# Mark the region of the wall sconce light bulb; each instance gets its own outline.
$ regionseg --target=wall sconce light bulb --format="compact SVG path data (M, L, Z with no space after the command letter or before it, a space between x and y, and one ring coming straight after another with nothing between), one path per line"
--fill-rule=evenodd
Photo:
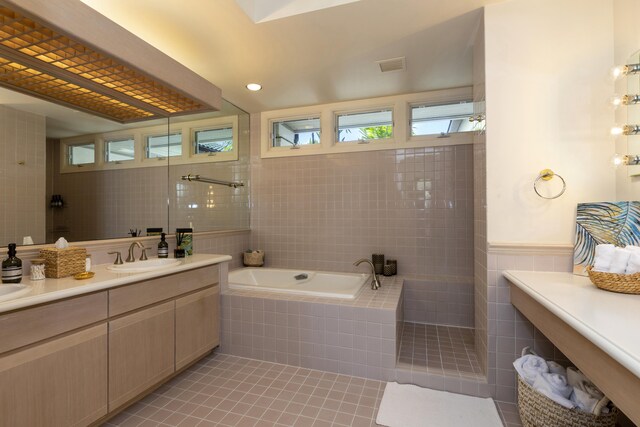
M631 74L635 74L640 73L640 64L628 64L624 65L619 65L614 67L610 70L610 74L613 80L616 80L624 76Z
M610 130L610 134L613 136L619 136L624 134L624 126L618 125L614 125Z
M614 109L619 107L619 106L623 105L623 97L619 95L615 94L617 95L613 95L609 100L609 103Z
M623 165L627 165L628 163L628 156L615 153L610 160L612 167L616 169Z
M631 125L626 124L624 125L614 125L610 130L610 135L615 136L626 135L624 136L632 135L636 135L640 133L640 125L635 124Z

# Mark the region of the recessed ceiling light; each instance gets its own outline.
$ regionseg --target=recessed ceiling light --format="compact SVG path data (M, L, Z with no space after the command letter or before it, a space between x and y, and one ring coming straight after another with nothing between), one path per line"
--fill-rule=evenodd
M250 83L246 85L246 88L251 91L258 91L262 89L262 87L260 84L254 83Z

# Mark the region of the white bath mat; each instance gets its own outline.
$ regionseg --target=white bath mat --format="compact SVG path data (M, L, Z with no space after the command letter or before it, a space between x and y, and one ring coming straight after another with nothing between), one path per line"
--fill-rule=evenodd
M392 427L501 427L503 426L492 398L480 398L423 388L409 384L399 384L391 381L386 386L376 420L377 424Z

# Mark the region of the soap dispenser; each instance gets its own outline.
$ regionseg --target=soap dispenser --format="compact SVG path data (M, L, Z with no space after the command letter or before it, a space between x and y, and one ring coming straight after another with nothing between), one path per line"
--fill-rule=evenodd
M22 262L16 255L16 244L11 242L8 246L8 257L2 263L2 283L20 283L22 278Z
M166 241L166 235L165 233L161 233L161 240L158 244L158 251L157 249L158 258L168 258L168 244Z

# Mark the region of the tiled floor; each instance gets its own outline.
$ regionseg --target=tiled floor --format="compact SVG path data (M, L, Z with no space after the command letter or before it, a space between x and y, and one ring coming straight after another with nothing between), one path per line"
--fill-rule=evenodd
M451 375L472 378L484 378L483 374L477 358L474 343L474 334L473 329L435 325L418 324L405 322L402 334L397 366L399 369L424 370L430 374Z
M518 412L516 405L512 403L501 402L497 402L498 411L503 422L505 427L522 427L522 425Z
M375 426L375 418L385 386L383 382L220 354L215 354L207 357L144 399L107 422L104 426L312 426Z

